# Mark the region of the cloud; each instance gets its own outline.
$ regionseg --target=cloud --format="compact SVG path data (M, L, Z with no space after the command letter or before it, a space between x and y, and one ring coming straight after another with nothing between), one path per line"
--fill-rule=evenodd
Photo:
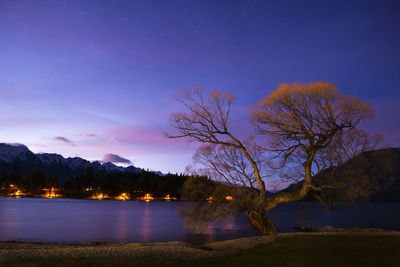
M97 137L97 135L92 133L86 133L82 135L85 137Z
M103 157L102 162L106 162L119 163L125 163L130 164L131 162L130 160L122 157L116 154L114 154L108 153L110 154L105 154Z
M65 137L60 136L56 136L55 138L54 136L54 140L56 140L70 145L75 146L74 142L73 142L67 138Z
M128 126L126 127L120 127L109 129L109 131L105 134L118 142L124 144L129 144L153 146L158 146L169 147L173 146L175 148L179 147L186 148L195 145L193 144L188 144L187 140L181 139L169 139L163 136L161 129L156 127L140 126Z

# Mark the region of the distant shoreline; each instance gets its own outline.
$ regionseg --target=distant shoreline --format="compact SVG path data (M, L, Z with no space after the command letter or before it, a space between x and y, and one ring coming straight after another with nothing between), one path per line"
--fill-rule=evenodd
M199 200L192 200L172 199L154 198L154 199L146 201L139 197L137 198L133 198L124 200L113 198L106 198L100 199L84 197L56 197L52 198L32 195L26 195L18 197L5 195L4 194L0 194L0 198L7 198L18 199L23 198L44 199L67 199L88 200L98 200L105 201L103 200L110 201L108 200L127 201L140 201L149 202L156 201L171 202L171 201L175 202L179 201L184 202L199 202ZM351 205L357 203L400 203L400 201L358 201L354 202L337 202L338 204L345 203ZM312 202L321 203L316 200L303 199L298 201L293 201L293 203L300 202Z
M106 198L100 199L84 197L78 198L80 197L51 197L53 198L30 195L26 195L18 197L5 195L0 194L0 197L5 198L19 199L22 198L42 199L68 199L87 200L94 200L107 201L111 200L122 201L143 201L147 202L154 201L162 201L166 202L173 201L183 201L187 202L190 200L171 199L155 198L151 200L147 201L140 198L136 198L123 200L114 198Z

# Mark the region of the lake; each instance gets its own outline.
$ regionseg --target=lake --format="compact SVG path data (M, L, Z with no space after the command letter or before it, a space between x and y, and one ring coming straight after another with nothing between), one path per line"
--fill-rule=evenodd
M146 202L140 201L95 200L74 199L14 198L0 197L0 241L18 241L66 243L100 241L115 242L142 242L183 241L196 243L201 242L222 240L257 235L255 231L248 227L248 221L244 215L235 220L231 220L206 228L204 234L196 234L183 226L184 221L179 215L179 209L191 204L190 202L171 201L173 202L157 201ZM393 230L400 230L400 203L358 203L346 208L338 210L331 214L327 214L323 206L317 202L298 202L294 203L286 203L271 211L270 216L281 232L293 232L295 226L306 225L320 226L329 225L336 227L376 227Z

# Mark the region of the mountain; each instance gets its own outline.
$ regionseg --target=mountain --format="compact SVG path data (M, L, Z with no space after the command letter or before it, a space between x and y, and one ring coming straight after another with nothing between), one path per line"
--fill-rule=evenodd
M26 159L26 154L32 153L28 148L28 147L22 144L16 143L7 144L3 143L0 143L0 160L6 162L12 162L14 159L19 158L22 160Z
M335 189L326 189L322 191L322 195L327 199L338 201L369 201L392 202L400 202L400 148L389 148L364 152L346 162L335 170L337 174L334 178L339 181L345 177L347 178L342 187ZM329 181L330 168L317 174L313 179L314 185L325 184ZM294 184L291 185L282 191L291 191L302 183ZM309 195L306 199L313 199Z
M35 154L30 151L27 146L17 143L13 143L9 144L5 143L0 143L0 175L5 174L10 174L17 167L22 177L29 176L38 171L43 172L46 177L52 177L57 176L60 182L63 183L72 177L85 174L90 166L91 168L92 166L93 174L104 174L120 172L138 173L143 171L143 169L132 166L126 167L121 167L116 165L111 162L106 162L102 163L98 161L93 162L77 157L71 157L65 158L59 154L51 153L41 153Z

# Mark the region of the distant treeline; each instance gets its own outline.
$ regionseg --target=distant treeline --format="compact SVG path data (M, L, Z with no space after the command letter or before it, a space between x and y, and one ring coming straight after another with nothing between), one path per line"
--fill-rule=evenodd
M181 174L169 174L163 175L154 172L142 170L135 173L131 172L111 172L107 173L95 172L92 166L89 166L83 174L73 176L64 182L56 176L46 175L41 171L35 171L29 175L22 175L18 165L13 165L8 172L3 172L0 177L0 195L10 195L20 189L24 196L40 196L44 193L43 189L57 188L57 193L64 197L77 198L89 198L99 194L107 195L111 198L118 196L123 193L129 194L132 199L142 197L146 194L150 194L156 198L162 198L169 194L171 198L190 200L204 200L210 197L214 200L223 199L230 194L235 199L240 199L244 196L238 196L247 190L234 191L226 184L217 183L206 177L191 177ZM332 202L337 201L400 201L400 148L391 148L365 152L337 168L338 180L340 180L341 173L346 173L351 176L347 183L336 189L324 189L321 193L326 199ZM326 179L326 169L313 178L315 182ZM298 184L293 184L283 191L295 191ZM304 200L316 200L312 194L308 194ZM273 194L267 191L267 195Z
M79 175L72 177L61 185L57 176L47 177L40 171L35 172L28 176L22 177L18 167L14 166L13 170L9 173L3 173L0 179L0 183L3 195L11 184L21 189L27 195L40 195L45 188L57 188L63 197L80 198L86 198L99 193L106 194L112 197L125 193L129 194L133 197L140 197L147 193L151 194L154 197L163 197L168 194L172 197L180 198L181 189L188 176L181 174L170 174L162 175L149 171L142 171L137 173L121 172L117 172L105 174L94 174L92 167L89 167L84 175Z

